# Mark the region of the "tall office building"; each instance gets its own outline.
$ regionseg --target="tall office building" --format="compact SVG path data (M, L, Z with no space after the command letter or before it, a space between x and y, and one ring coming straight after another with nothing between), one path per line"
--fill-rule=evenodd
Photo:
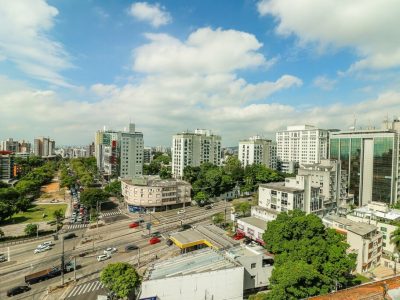
M395 130L389 129L381 130L365 130L343 131L331 134L330 141L330 158L341 161L341 169L347 171L347 180L349 189L349 193L354 195L355 204L362 206L367 204L373 201L384 202L388 204L392 204L396 202L398 197L398 181L399 147L399 134Z
M104 174L102 175L110 177L133 178L142 175L143 169L143 133L135 131L135 124L129 124L129 129L125 131L106 130L105 128L96 132L95 139L95 154L98 168Z
M18 141L15 141L11 138L8 139L0 142L0 151L10 151L14 153L20 152L19 143Z
M55 141L48 138L43 137L39 137L39 138L34 139L34 155L37 156L44 157L51 156L55 155Z
M196 129L194 133L185 132L174 135L172 141L172 174L177 178L181 178L183 175L183 171L186 166L200 166L202 163L209 162L215 165L220 165L221 157L221 137L217 135L212 134L211 131L202 129Z
M260 136L254 136L246 140L239 141L238 157L241 162L243 167L254 164L260 164L264 165L269 168L276 168L276 151L272 148L275 148L271 140L261 138Z
M282 171L290 173L294 173L297 165L302 164L318 163L322 159L326 159L328 156L328 151L329 131L327 130L316 128L315 126L305 125L300 125L296 126L288 126L287 130L276 132L277 152L277 157Z

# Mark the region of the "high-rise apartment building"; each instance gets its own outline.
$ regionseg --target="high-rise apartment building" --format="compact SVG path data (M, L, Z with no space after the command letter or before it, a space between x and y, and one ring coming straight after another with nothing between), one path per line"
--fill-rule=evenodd
M39 137L39 138L34 139L34 155L37 156L44 157L51 156L55 155L55 141L48 138L43 137Z
M106 176L126 178L133 178L142 175L143 169L143 133L135 131L135 124L129 124L129 129L125 131L116 131L103 129L102 131L97 131L95 137L95 154L99 170Z
M8 139L0 142L0 151L10 151L14 153L20 152L19 142L14 140L11 138Z
M239 142L238 157L241 162L243 167L254 164L261 164L266 166L269 168L276 168L276 148L273 144L271 140L261 138L260 136L253 136L247 140L243 140Z
M288 126L286 130L277 132L276 134L277 150L277 157L282 171L290 173L294 173L297 165L302 164L318 163L320 160L328 157L328 153L329 131L327 130L316 128L315 126L305 125L299 125L297 126Z
M143 158L143 163L148 164L150 164L152 160L153 156L153 152L151 147L144 147Z
M332 133L330 139L330 158L341 161L341 169L347 172L347 181L349 189L349 193L354 195L355 205L363 206L373 201L384 202L388 204L392 204L396 202L399 196L398 184L399 170L399 133L395 130L387 129L381 130L362 130L344 131Z
M1 151L0 152L0 180L6 180L4 181L10 180L13 176L13 169L14 165L12 153L11 151L3 150Z
M196 129L194 133L185 132L174 135L172 142L172 174L177 178L181 178L183 175L183 171L186 166L199 166L203 163L208 162L216 165L220 165L221 157L221 137L217 135L212 134L211 131L202 129Z

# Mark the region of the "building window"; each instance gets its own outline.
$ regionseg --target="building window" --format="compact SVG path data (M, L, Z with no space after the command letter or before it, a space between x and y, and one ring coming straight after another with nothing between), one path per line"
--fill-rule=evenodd
M251 263L251 269L257 268L256 267L256 263Z
M387 228L386 227L382 227L379 229L383 232L387 232Z

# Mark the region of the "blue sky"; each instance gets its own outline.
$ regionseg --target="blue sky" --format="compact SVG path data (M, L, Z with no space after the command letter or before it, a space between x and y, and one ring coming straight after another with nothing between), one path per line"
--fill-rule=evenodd
M85 144L93 140L94 131L105 126L119 130L126 127L129 121L135 122L138 130L143 131L146 145L169 145L172 134L188 129L207 128L222 135L223 145L236 145L238 140L258 133L273 139L275 131L292 124L307 123L326 128L347 129L357 119L358 126L379 126L386 116L393 117L399 114L400 102L399 91L400 37L398 33L400 0L389 0L384 7L378 0L357 1L309 0L175 1L25 0L17 1L5 0L0 7L0 100L3 107L0 111L0 139L11 137L30 140L34 137L43 135L55 138L58 144Z

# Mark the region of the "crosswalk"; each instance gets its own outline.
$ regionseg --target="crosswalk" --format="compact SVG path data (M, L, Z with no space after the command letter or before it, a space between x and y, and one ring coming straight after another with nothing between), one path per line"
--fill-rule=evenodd
M100 214L104 217L106 217L118 215L122 214L123 213L119 210L115 210L113 211L103 212Z
M68 225L66 229L70 231L75 230L84 229L82 228L87 228L88 226L88 224L72 224Z
M105 287L104 286L103 283L102 283L98 280L90 282L81 285L75 286L67 296L66 298L70 298L75 297L80 295L98 290Z

